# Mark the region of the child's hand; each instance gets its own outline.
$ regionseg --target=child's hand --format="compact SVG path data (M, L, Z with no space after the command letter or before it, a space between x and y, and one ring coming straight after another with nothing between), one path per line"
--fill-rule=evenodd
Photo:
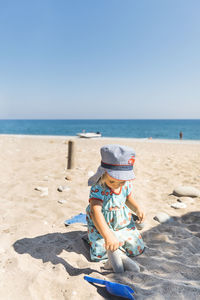
M105 246L106 250L109 250L113 252L119 248L120 245L121 247L122 243L121 244L112 232L111 231L105 239Z
M136 213L139 219L139 221L137 221L139 224L143 222L144 220L144 215L143 210L142 212L139 208L138 210L137 208Z

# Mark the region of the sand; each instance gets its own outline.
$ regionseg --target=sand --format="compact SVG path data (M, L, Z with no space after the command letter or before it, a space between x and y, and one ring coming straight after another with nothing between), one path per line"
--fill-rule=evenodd
M1 174L0 191L0 227L1 231L0 250L0 299L7 300L41 300L82 299L80 300L120 299L109 294L104 287L88 283L82 278L86 275L130 285L135 291L135 299L170 299L200 299L200 198L180 198L170 195L175 187L179 185L190 186L200 189L200 142L184 141L173 141L102 138L90 140L66 137L7 136L1 134L0 139L0 170ZM76 223L66 227L64 221L79 213L84 213L88 202L89 187L87 186L88 174L95 171L100 161L99 149L103 144L117 143L133 147L136 152L135 175L134 188L135 198L145 211L146 217L146 227L141 231L146 247L145 253L135 258L141 269L139 273L126 271L122 274L116 274L104 268L103 262L97 263L90 260L88 244L82 239L87 229L85 225ZM76 149L75 166L74 170L67 170L67 151L69 139L75 140ZM172 222L159 224L154 218L158 212L163 212L174 218ZM175 209L170 206L179 199L187 204L187 208ZM36 187L48 187L48 193L35 190ZM58 186L67 186L68 190L61 192L57 191Z

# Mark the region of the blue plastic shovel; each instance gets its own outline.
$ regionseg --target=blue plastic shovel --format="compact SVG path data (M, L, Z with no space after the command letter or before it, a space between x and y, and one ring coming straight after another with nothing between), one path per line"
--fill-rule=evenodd
M84 276L84 279L88 281L89 282L96 283L100 284L105 285L107 290L110 294L129 299L134 300L132 293L134 293L134 290L128 286L126 285L121 284L108 281L104 280L97 279L89 276Z

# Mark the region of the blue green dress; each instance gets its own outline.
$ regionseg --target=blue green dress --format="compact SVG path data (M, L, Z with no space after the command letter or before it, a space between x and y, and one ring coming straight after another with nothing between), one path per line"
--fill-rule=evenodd
M97 184L91 187L89 201L98 200L102 202L102 212L109 227L113 232L119 241L125 244L122 247L128 256L134 256L138 255L142 253L144 249L144 243L142 239L141 235L136 228L135 223L132 217L132 213L125 203L128 196L131 192L132 188L132 184L128 180L121 189L119 193L116 193L107 187L105 188ZM107 258L105 246L105 241L96 228L92 220L90 212L90 205L88 205L86 209L86 216L88 227L88 236L90 244L90 250L91 260L95 261L99 261Z

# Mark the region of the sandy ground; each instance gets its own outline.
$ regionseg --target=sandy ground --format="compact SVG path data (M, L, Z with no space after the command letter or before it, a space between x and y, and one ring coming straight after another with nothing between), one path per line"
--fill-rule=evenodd
M1 232L0 247L0 300L41 300L82 299L80 300L121 299L109 294L104 287L89 283L83 279L84 275L95 277L129 285L135 290L135 299L170 300L179 299L200 299L200 198L180 198L170 195L175 187L179 185L190 186L200 189L200 142L171 141L103 138L90 140L65 137L51 137L7 136L0 136L0 170L1 174L0 189L0 228ZM127 271L121 274L117 274L105 269L103 263L91 262L89 255L89 246L82 238L87 230L86 226L78 223L65 227L64 221L79 213L84 213L88 202L89 187L87 185L88 176L91 171L95 172L100 162L99 150L101 146L110 143L117 143L133 147L136 152L134 191L136 199L144 209L146 216L146 226L142 231L142 235L147 247L144 253L134 259L142 269L139 273ZM74 170L67 170L68 139L74 140L76 149L75 166ZM152 218L159 212L164 212L173 217L173 222L161 224ZM183 209L174 209L170 205L180 199L188 206ZM34 189L37 187L48 187L48 195ZM68 190L61 192L57 191L58 186L68 186Z

